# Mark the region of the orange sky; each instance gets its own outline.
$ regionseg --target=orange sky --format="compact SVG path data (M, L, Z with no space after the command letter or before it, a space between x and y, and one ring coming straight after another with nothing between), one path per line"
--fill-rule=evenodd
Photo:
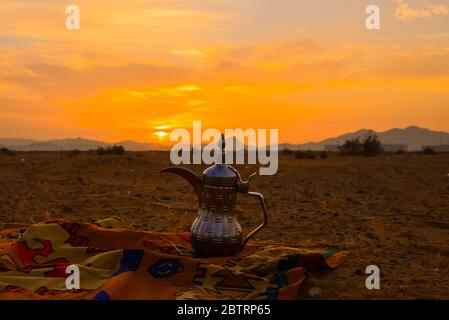
M193 120L202 120L204 127L227 128L278 128L281 142L297 143L322 139L362 128L378 130L416 125L449 132L449 0L300 1L296 0L160 0L95 1L80 0L67 3L55 0L3 0L0 5L0 137L47 139L71 137L81 137L109 141L130 140L154 142L161 139L154 135L157 126L189 128ZM68 32L65 27L65 6L70 3L77 4L81 11L81 30ZM381 31L368 31L365 27L365 6L376 3L381 9Z

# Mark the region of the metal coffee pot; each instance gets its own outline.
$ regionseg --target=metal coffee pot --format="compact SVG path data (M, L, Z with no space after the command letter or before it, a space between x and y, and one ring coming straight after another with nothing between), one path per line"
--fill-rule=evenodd
M194 188L199 200L198 216L193 223L190 233L191 242L194 255L198 257L227 256L234 255L243 249L248 241L266 225L268 220L266 203L262 194L254 192L249 192L249 180L257 174L252 174L247 181L242 181L240 174L236 169L229 165L225 164L225 140L222 134L220 156L222 161L206 169L201 176L197 175L194 171L181 167L169 167L161 170L162 173L172 173L180 176L186 179ZM236 201L238 192L259 199L264 215L264 221L245 237L243 235L242 229L237 217L236 208Z

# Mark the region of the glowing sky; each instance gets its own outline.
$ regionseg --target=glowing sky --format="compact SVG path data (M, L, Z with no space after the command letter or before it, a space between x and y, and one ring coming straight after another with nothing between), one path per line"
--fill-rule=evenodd
M416 125L449 132L449 0L328 0L312 1L290 0L99 0L62 1L58 0L0 0L0 137L47 139L79 136L108 141L131 139L138 141L160 141L168 137L154 133L177 127L190 127L193 120L202 120L204 126L218 128L279 128L280 140L296 143L322 139L362 128L379 130ZM365 27L365 6L376 3L381 9L381 31L368 31ZM69 32L65 27L65 9L68 4L77 4L81 12L81 30Z

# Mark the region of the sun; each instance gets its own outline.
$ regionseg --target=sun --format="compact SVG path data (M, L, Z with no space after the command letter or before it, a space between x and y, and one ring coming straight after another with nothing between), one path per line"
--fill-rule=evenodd
M157 137L157 141L162 142L166 139L164 138L169 135L169 132L167 132L167 128L168 129L171 127L168 125L157 125L159 126L154 126L152 129L152 135Z
M156 133L154 134L160 138L162 138L168 135L168 133L163 131L156 131L158 132L154 132Z

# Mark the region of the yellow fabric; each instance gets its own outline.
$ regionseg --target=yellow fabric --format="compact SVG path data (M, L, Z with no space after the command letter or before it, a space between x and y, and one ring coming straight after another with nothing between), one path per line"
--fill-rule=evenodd
M296 299L301 283L305 280L304 270L330 269L340 264L348 253L334 248L327 251L313 251L305 249L253 243L248 245L244 251L235 256L203 259L194 258L187 233L178 234L168 233L145 232L127 229L124 223L118 218L111 218L92 223L75 223L63 220L58 220L35 224L26 229L16 228L0 230L0 299ZM66 267L73 264L78 265L80 272L80 289L66 289Z

